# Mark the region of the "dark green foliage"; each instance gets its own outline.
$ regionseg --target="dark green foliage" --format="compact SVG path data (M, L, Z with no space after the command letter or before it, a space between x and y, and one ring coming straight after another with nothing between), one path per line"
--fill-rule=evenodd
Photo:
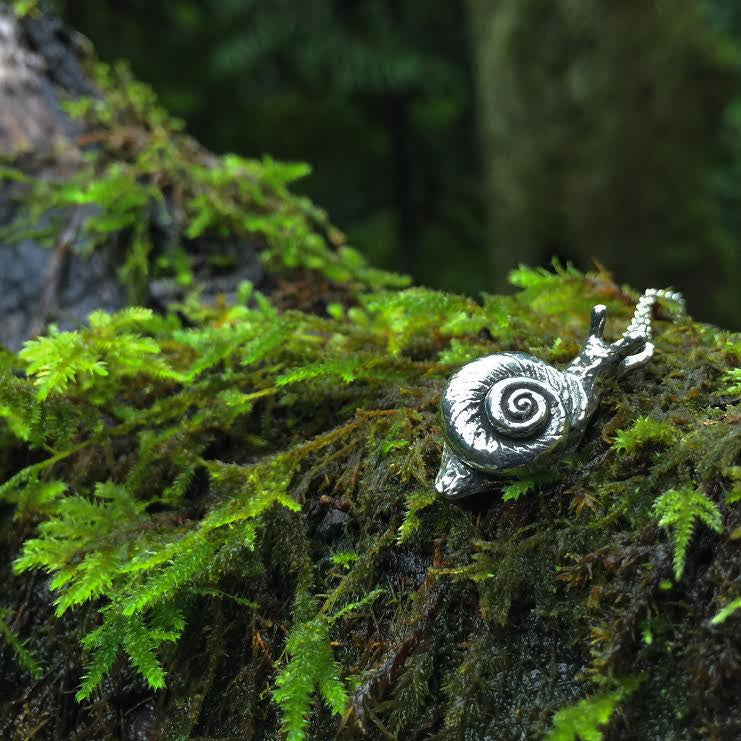
M588 267L594 257L637 286L675 283L691 295L696 314L726 326L739 324L738 195L741 188L741 105L737 84L741 63L741 21L736 3L725 0L684 0L647 7L639 0L614 5L604 0L555 0L546 8L532 0L400 1L390 0L237 1L173 0L155 5L145 0L110 5L91 0L55 0L54 4L71 25L94 40L106 60L126 58L207 146L217 151L270 152L286 159L306 159L316 165L313 175L298 186L324 205L373 262L409 271L422 283L455 290L501 289L515 262L545 263L554 253ZM481 226L488 217L496 222L488 238ZM152 29L168 29L151 45Z
M411 3L370 0L360 3L332 0L217 1L185 0L154 4L145 0L128 0L125 6L103 6L91 0L55 0L54 5L73 27L91 37L105 60L129 59L138 76L152 84L169 109L185 119L198 140L216 152L272 153L283 159L306 159L316 167L297 187L318 203L330 204L333 217L374 264L414 273L421 282L448 288L467 284L474 291L486 287L486 277L480 270L482 204L478 188L479 170L475 142L475 115L463 9L461 4L422 0ZM151 45L152 29L168 29Z
M0 609L0 636L5 644L11 648L20 666L31 675L32 679L39 679L44 675L44 670L33 655L26 647L23 641L19 639L11 627L8 623L11 614L10 610L4 609Z

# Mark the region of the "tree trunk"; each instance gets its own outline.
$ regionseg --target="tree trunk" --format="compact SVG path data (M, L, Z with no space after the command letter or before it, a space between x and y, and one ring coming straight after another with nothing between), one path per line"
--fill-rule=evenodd
M545 264L554 256L585 267L595 258L634 284L683 286L691 303L705 303L710 295L719 296L711 314L731 322L741 311L735 284L738 268L716 223L707 183L723 111L733 92L732 69L694 0L670 4L635 1L616 4L599 0L558 1L546 4L533 0L468 0L467 6L477 82L480 130L486 175L491 267L497 288L504 288L508 271L518 263Z

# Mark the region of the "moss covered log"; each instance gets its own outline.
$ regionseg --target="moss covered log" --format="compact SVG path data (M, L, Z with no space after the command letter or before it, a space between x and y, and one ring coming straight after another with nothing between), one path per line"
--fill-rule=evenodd
M126 72L100 68L96 95L66 103L83 132L75 144L84 155L72 171L31 176L15 161L2 170L19 204L4 239L33 237L54 246L72 217L89 252L115 245L132 306L116 313L94 312L79 329L55 329L0 357L0 729L1 738L137 737L188 738L546 738L735 738L740 733L741 593L738 334L657 314L656 358L645 370L609 386L579 450L538 477L502 482L500 489L455 505L438 497L431 484L442 452L437 403L449 373L472 358L499 350L524 350L559 366L573 358L586 332L590 307L601 301L611 310L606 334L617 338L629 320L637 294L603 273L520 268L511 275L515 295L468 298L403 285L403 279L367 268L317 208L290 193L289 181L305 168L210 155L198 148ZM245 250L266 268L260 283L242 280L233 292L203 294L203 265L230 273ZM172 287L168 301L151 296L155 279Z

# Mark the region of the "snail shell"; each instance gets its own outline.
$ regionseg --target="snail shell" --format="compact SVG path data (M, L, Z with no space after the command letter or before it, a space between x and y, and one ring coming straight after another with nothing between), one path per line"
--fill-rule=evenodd
M496 473L505 469L522 468L535 464L568 440L572 424L582 415L586 403L584 390L576 379L527 354L513 352L495 354L478 359L463 367L450 378L441 401L444 433L451 450L470 467L485 473Z

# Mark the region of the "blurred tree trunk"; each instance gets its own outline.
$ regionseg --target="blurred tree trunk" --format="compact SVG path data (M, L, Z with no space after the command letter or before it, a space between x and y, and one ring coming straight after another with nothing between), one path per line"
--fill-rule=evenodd
M707 177L716 132L731 91L729 68L694 0L649 3L633 0L616 4L602 0L466 0L476 76L489 217L490 262L495 289L504 287L507 271L519 262L541 264L554 255L586 265L593 256L636 285L676 283L697 296L725 287L727 296L733 294L713 228L713 213L707 195Z
M82 64L86 41L50 15L41 15L20 20L9 9L0 6L0 127L0 152L5 160L23 155L31 155L38 161L63 148L65 142L74 134L75 128L70 120L61 110L60 101L64 96L89 94L92 90Z
M74 143L80 127L63 112L62 102L66 97L77 97L93 92L82 62L87 50L85 40L49 14L40 14L20 19L7 8L0 7L0 162L11 163L28 175L62 176L79 166L83 154ZM115 271L102 253L91 260L83 260L74 252L81 214L76 214L50 251L30 238L11 246L0 241L0 343L16 349L25 339L42 331L50 319L57 319L62 309L74 315L76 324L95 306L117 309L125 304L125 295L116 284ZM0 181L0 229L14 218L16 190L11 179L10 183Z
M526 219L527 206L517 188L509 187L504 181L503 165L508 159L510 169L517 172L520 178L526 179L527 162L514 162L518 152L506 150L508 139L511 135L509 119L514 116L514 110L506 113L504 97L509 96L510 106L517 102L512 98L516 84L512 76L514 72L507 60L507 41L517 17L516 4L503 0L492 2L485 0L466 0L472 44L474 73L478 96L479 126L485 181L485 196L489 250L489 263L494 288L500 290L507 286L506 273L519 261L535 265L541 256L537 241L531 233L533 223Z

